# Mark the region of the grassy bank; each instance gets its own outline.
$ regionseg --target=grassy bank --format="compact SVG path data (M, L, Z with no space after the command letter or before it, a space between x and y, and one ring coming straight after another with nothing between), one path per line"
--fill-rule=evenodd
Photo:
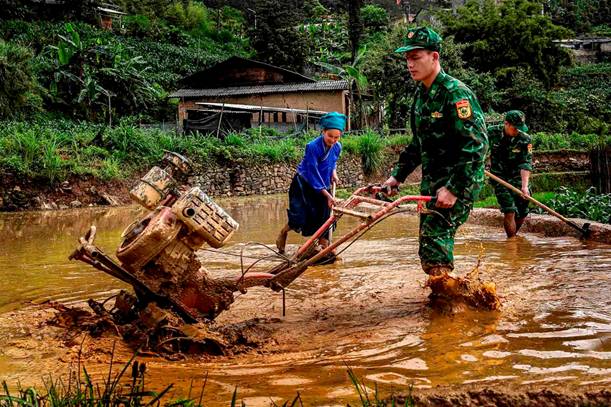
M223 163L233 162L252 163L267 162L271 163L295 161L302 157L304 145L318 134L312 133L290 137L268 129L252 129L242 134L231 134L223 139L197 134L184 135L153 128L142 128L133 120L126 119L113 127L97 124L61 120L30 122L4 122L0 127L0 170L17 176L47 182L60 182L73 176L90 175L105 180L125 178L137 171L160 161L165 150L174 151L185 155L196 162L203 163L211 160ZM406 144L408 137L401 135L383 138L372 132L366 132L357 136L347 136L342 141L345 153L361 155L363 167L368 173L377 170L382 163L384 147Z
M253 129L240 134L232 134L223 139L202 135L180 135L173 131L139 127L135 119L123 119L118 125L111 127L100 124L62 120L39 120L31 122L10 121L0 123L0 168L3 172L30 179L53 183L65 180L72 176L91 175L102 180L108 180L124 178L159 161L165 150L175 151L187 156L196 162L206 162L212 160L222 163L229 162L279 162L296 161L302 156L304 145L318 134L314 132L297 136L283 135L271 129ZM381 168L384 158L384 148L406 145L411 140L409 135L382 136L372 130L357 134L348 134L341 138L345 153L360 156L364 172L370 174ZM533 144L543 150L566 149L585 150L604 142L609 142L609 138L593 135L567 135L536 133Z

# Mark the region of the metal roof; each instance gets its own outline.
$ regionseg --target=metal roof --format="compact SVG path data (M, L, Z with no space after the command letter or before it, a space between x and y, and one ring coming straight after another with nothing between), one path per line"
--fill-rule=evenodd
M232 96L245 95L266 94L283 93L320 91L331 90L346 90L349 88L348 81L344 80L335 81L331 80L324 81L320 81L308 83L283 84L275 85L247 86L227 87L223 88L203 89L192 89L184 88L170 94L169 97L213 97Z
M323 111L304 109L285 108L277 107L264 106L254 105L238 104L218 103L196 102L195 105L200 105L211 108L215 108L215 111L220 112L221 110L230 109L239 110L249 112L281 112L302 114L319 115L323 115L329 112Z

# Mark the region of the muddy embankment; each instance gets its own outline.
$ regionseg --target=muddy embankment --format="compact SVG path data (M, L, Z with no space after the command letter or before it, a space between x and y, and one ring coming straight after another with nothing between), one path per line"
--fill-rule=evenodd
M0 180L0 212L6 212L28 210L51 210L95 206L129 204L128 191L145 172L140 172L122 180L106 181L89 176L75 176L68 180L60 183L50 183L46 181L23 179L6 172ZM213 163L195 163L195 173L188 184L199 185L212 197L223 197L286 193L298 162L277 164L249 164L231 163L224 165ZM588 154L579 152L547 152L535 154L536 174L566 172L573 172L583 177L584 171L588 171L590 166ZM363 175L359 156L345 155L338 164L338 172L341 182L340 187L349 189L371 182L379 182L385 179L399 152L388 150L382 172L378 177L368 178ZM408 178L407 182L419 182L419 169ZM150 163L151 166L159 163Z

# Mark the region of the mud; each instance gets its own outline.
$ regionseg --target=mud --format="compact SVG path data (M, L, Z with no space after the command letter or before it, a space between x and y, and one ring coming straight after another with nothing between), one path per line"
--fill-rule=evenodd
M84 176L74 177L61 183L52 184L33 181L14 177L9 174L4 174L0 182L0 211L10 212L28 210L53 210L92 206L111 206L124 205L130 202L127 193L133 180L126 180L102 181L91 176ZM134 181L139 178L134 176Z
M608 294L611 247L568 237L549 237L528 233L516 239L507 240L502 229L468 224L459 229L456 245L456 275L465 276L477 265L483 245L484 253L479 269L482 281L494 281L503 305L499 311L468 310L447 316L428 307L428 289L417 256L417 218L400 215L370 231L331 265L311 268L285 291L286 316L282 317L282 295L265 288L250 288L247 294L238 294L230 308L215 321L219 327L237 327L233 332L247 332L246 338L231 338L232 332L224 333L238 349L232 354L216 356L192 355L174 362L151 352L140 356L147 363L148 381L155 389L174 382L177 396L187 392L192 378L196 387L208 376L204 404L227 405L237 385L239 398L249 406L292 401L298 390L305 405L355 405L359 400L345 368L349 365L370 390L377 385L381 395L406 394L411 384L415 396L457 405L519 405L520 400L544 402L547 394L558 403L584 399L595 405L604 398L611 382L611 305ZM50 299L83 310L89 297L100 303L128 286L90 268L66 261L76 239L93 222L102 232L97 241L104 248L116 248L119 234L133 217L133 208L73 211L71 215L39 218L44 215L0 216L0 289L4 294L0 299L0 376L11 383L29 384L48 373L63 375L81 358L94 378L104 379L114 341L116 363L127 362L134 351L108 331L96 339L77 330L65 338L66 329L45 324L56 312L38 304ZM229 246L221 250L199 250L198 257L213 276L235 276L259 258L270 253L266 248L246 244L255 240L272 245L278 227L285 218L286 202L282 199L251 199L220 202L242 226ZM294 250L302 240L292 233L287 250ZM347 222L334 233L338 234L354 225ZM253 267L259 271L271 265L262 263Z
M457 391L447 390L423 391L413 396L413 400L417 406L428 407L468 407L479 406L502 407L545 407L606 406L611 405L611 392L607 390L586 390L582 392L573 392L560 389L539 389L531 387L517 388L484 388L472 387ZM395 399L400 403L404 402L405 398L400 396Z
M463 277L446 274L438 276L431 276L427 281L426 286L431 288L430 306L443 312L460 312L462 304L478 309L494 311L501 309L501 302L496 292L496 286L494 282L490 281L481 281L474 271Z
M149 302L145 305L139 303L136 297L124 291L120 291L115 297L99 302L92 299L87 300L90 309L79 307L68 307L56 302L41 304L57 312L51 318L43 323L63 329L64 333L58 332L58 338L68 345L75 336L87 336L93 339L103 336L117 340L123 340L132 351L165 358L169 360L181 360L191 356L230 356L262 347L271 341L271 330L265 325L268 321L257 319L219 326L212 321L193 324L187 324L178 316L167 309L163 309L153 302Z

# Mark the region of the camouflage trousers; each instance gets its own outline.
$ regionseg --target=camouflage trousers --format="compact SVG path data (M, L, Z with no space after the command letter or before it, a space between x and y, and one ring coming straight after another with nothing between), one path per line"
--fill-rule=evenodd
M492 181L492 185L494 186L494 191L502 213L506 213L515 212L517 219L525 218L529 212L529 201L523 198L518 194L512 191L498 183ZM522 183L521 178L517 179L509 179L508 182L520 190Z
M442 266L453 268L453 264L454 236L459 226L463 224L467 220L473 203L466 203L458 199L452 208L436 208L432 202L427 204L427 208L435 212L426 214L422 214L420 218L419 243L419 255L423 270L427 273L433 267Z

